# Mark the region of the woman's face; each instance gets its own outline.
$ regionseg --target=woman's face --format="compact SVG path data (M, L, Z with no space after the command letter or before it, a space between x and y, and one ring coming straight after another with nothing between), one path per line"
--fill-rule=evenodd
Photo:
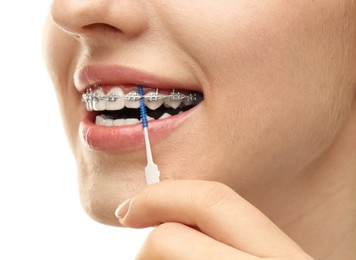
M107 97L110 93L127 94L135 90L135 85L141 84L150 90L169 95L175 89L187 94L197 91L204 95L204 100L193 108L174 116L148 122L154 161L158 164L162 178L216 180L227 184L247 197L256 196L271 185L284 184L302 175L304 169L313 163L329 146L349 115L355 91L356 45L356 8L353 0L290 0L228 0L218 1L212 0L92 1L54 0L45 32L45 58L56 89L66 131L78 165L80 191L83 204L88 213L97 220L110 224L116 223L113 213L118 203L136 193L145 183L144 170L146 159L141 125L132 120L117 121L128 125L114 126L101 126L95 124L114 124L104 116L112 115L115 119L129 117L126 112L88 111L81 99L89 89ZM95 110L107 109L109 101L102 101ZM163 106L160 110L167 112L172 109Z

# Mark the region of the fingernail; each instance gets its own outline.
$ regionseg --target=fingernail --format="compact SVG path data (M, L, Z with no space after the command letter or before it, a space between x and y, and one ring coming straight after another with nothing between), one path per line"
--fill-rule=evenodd
M118 206L116 210L115 211L115 216L119 219L123 219L126 215L128 211L130 205L131 199L128 199L126 200Z

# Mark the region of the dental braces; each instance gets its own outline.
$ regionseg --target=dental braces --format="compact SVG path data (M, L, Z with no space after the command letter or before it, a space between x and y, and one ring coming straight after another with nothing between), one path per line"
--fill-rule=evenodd
M142 98L149 102L153 102L168 98L172 101L184 101L193 103L201 101L203 99L202 94L198 93L193 93L185 94L178 92L173 89L171 93L167 95L168 94L162 94L158 92L157 88L155 92L152 92L142 95L134 91L128 93L124 95L118 95L111 93L107 95L100 95L97 93L93 93L90 88L87 92L82 94L82 102L87 104L88 107L92 107L92 104L100 101L104 101L115 102L122 99L135 102L140 100Z

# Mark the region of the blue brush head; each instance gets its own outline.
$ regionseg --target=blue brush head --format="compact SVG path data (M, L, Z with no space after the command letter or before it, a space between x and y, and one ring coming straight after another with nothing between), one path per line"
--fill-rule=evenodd
M147 127L148 123L147 125L147 116L146 109L143 97L144 96L143 89L142 85L138 85L138 94L141 96L140 101L140 112L142 123L142 124L144 128Z

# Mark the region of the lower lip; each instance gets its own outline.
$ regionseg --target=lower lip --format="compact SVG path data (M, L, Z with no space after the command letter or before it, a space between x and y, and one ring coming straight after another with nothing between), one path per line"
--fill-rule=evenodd
M144 148L144 139L143 135L142 124L136 124L124 126L116 126L110 127L95 125L94 123L96 114L88 113L87 114L83 121L81 122L79 131L82 142L87 148L94 150L102 151L125 152ZM160 120L153 120L148 122L148 128L150 140L152 144L159 142L170 134L186 121L200 106L199 105L185 112Z

